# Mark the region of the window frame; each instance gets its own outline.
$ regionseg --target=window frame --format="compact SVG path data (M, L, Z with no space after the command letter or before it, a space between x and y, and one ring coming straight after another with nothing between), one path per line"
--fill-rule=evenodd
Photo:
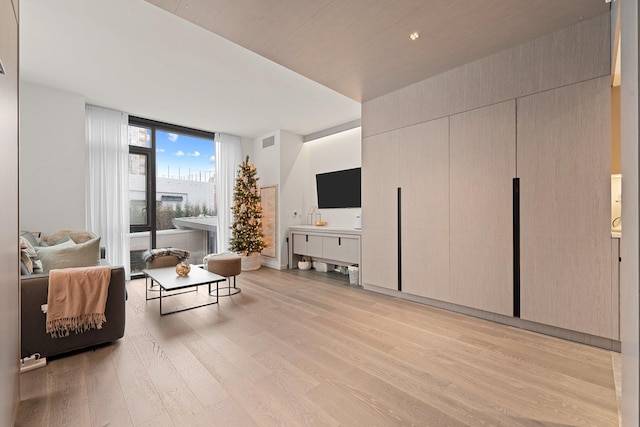
M157 179L156 172L156 131L163 131L196 137L210 139L215 143L215 132L205 131L173 124L139 117L130 115L128 125L146 128L150 130L150 147L144 147L129 145L129 154L134 154L145 155L147 158L146 171L147 175L146 192L147 224L143 225L130 225L130 233L135 233L148 231L150 235L150 242L151 248L156 248L157 239L156 220L156 183Z

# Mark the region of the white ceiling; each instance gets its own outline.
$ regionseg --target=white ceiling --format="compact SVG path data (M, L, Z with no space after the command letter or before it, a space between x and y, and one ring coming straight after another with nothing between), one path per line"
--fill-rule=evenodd
M360 103L350 99L142 0L21 0L20 5L20 79L25 82L56 88L85 96L88 103L125 111L134 115L196 128L254 138L277 129L282 129L305 135L360 118Z
M463 64L607 11L609 6L602 0L277 0L26 0L21 0L21 80L81 94L90 103L126 111L134 115L209 130L255 138L278 128L305 135L360 118L360 100L367 100ZM407 35L414 30L422 34L416 42L410 43Z

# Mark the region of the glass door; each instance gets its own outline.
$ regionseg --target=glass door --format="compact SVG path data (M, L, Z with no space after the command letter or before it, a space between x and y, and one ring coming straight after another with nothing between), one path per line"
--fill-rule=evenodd
M132 274L140 273L146 267L142 254L149 248L172 247L188 250L191 254L189 262L200 265L205 255L216 252L217 219L215 201L215 134L131 117L129 129L129 182L131 269Z

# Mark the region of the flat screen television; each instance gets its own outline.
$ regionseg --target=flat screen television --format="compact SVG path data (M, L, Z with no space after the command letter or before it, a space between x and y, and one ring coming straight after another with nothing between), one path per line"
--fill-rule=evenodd
M319 209L337 208L361 208L361 168L352 168L354 169L341 170L332 172L317 174L316 179L318 206Z

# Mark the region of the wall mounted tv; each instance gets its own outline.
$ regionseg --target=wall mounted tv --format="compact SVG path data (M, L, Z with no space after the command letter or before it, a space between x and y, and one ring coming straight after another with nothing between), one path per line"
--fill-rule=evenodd
M316 176L316 183L319 209L338 208L357 208L361 207L361 168L350 169L318 174Z

